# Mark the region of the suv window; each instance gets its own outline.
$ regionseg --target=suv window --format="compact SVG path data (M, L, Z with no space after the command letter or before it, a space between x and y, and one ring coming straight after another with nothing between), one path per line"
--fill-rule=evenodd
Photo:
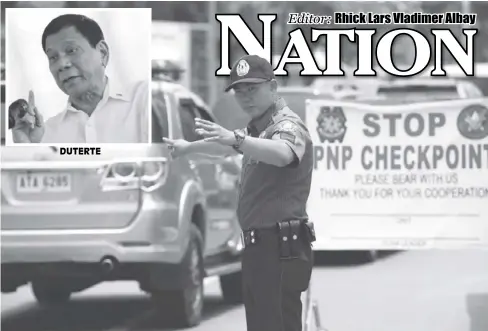
M182 127L182 131L184 139L191 142L196 141L201 139L202 137L195 132L196 127L195 124L195 119L197 114L194 106L190 100L184 99L186 100L180 100L179 105L179 111L181 122Z
M214 118L205 110L200 108L196 108L197 116L205 120L212 122L216 122Z
M162 143L162 137L169 137L169 129L167 107L164 93L160 91L156 92L153 92L152 101L152 143Z

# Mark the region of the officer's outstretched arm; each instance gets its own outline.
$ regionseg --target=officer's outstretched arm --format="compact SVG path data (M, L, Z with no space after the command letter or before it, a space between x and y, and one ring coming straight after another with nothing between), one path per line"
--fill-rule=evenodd
M240 148L245 155L249 155L252 159L280 167L293 166L300 164L305 152L306 147L307 135L306 129L300 125L291 121L285 120L274 126L270 139L255 138L248 136L242 143Z
M190 154L197 154L206 158L211 158L234 155L236 153L232 147L226 146L213 142L209 142L202 140L191 142L187 141L183 139L177 139L175 140L164 137L162 140L168 147L171 152L172 157L176 158L182 156Z
M222 145L222 144L215 142L202 140L198 140L190 143L188 147L188 153L199 154L204 154L210 156L226 156L235 155L238 153L230 146Z
M251 159L275 166L282 167L290 165L297 157L291 148L287 144L286 142L278 138L266 139L257 138L248 136L242 143L240 147L244 155L248 155Z

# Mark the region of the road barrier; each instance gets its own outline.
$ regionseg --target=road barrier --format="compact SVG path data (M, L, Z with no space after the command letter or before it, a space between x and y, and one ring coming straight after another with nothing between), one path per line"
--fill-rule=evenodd
M303 331L330 331L323 327L322 326L320 316L318 301L312 300L311 293L311 286L302 294L302 303L303 307L302 314L302 327Z

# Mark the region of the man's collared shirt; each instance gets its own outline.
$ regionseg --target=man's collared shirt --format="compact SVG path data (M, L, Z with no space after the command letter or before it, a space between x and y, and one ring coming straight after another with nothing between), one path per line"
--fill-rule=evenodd
M307 219L306 206L310 190L313 166L312 141L307 128L299 116L287 107L284 99L280 99L259 118L252 120L244 131L248 135L265 139L279 139L285 142L292 150L296 157L294 162L285 167L279 167L256 161L244 154L243 159L237 214L243 230L271 226L280 221L295 219Z
M90 116L80 110L75 109L68 100L66 109L45 122L45 132L41 143L149 143L148 127L149 105L149 82L141 81L128 88L123 88L108 79L102 99Z

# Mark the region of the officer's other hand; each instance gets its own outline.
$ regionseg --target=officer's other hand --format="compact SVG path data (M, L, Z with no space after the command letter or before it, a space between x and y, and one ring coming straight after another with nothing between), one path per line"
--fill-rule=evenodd
M205 141L216 142L225 145L230 146L236 143L235 136L233 132L224 128L218 124L205 120L196 117L195 122L196 128L195 132L200 135L203 136Z
M188 153L188 148L190 144L191 143L187 141L182 139L178 139L174 140L167 138L162 138L163 142L163 143L167 144L167 146L169 150L172 157L173 158L177 158L182 156Z
M28 102L23 99L16 100L9 107L9 126L12 130L12 135L14 143L40 143L44 134L45 129L42 115L39 112L35 104L35 99L34 94L31 90L29 93L29 100Z

